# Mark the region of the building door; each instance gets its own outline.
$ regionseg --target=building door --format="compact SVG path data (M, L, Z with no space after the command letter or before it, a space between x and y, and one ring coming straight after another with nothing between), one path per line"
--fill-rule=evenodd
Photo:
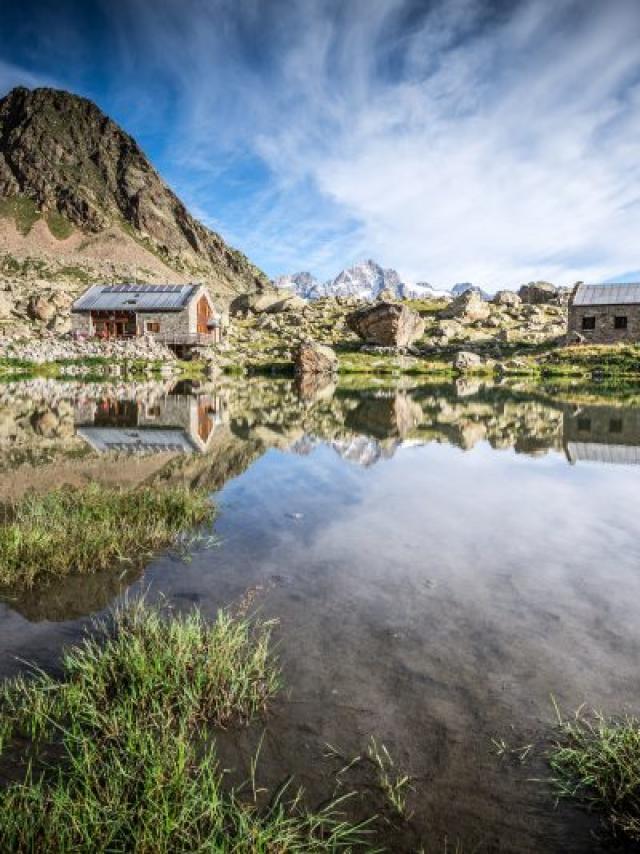
M208 323L212 315L211 307L207 298L203 295L200 299L197 305L197 332L200 334L207 334L209 331Z

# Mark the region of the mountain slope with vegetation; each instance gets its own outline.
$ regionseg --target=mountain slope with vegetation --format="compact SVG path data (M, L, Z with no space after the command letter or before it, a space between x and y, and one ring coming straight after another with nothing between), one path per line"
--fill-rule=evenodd
M63 91L42 88L31 90L19 87L0 99L0 280L8 297L0 294L0 316L13 308L29 282L37 292L57 283L75 293L94 280L125 281L135 276L138 280L154 282L202 280L223 300L240 293L259 291L269 283L267 277L240 252L228 246L220 236L197 221L164 182L136 142L91 101Z

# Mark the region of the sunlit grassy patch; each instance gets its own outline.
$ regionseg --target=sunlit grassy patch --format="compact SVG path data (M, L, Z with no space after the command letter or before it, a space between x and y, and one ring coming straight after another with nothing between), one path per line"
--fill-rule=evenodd
M56 211L52 211L47 214L46 220L50 233L59 240L64 240L71 236L73 232L73 224L64 216Z
M172 544L181 532L191 529L213 516L213 508L206 492L181 488L144 488L131 491L101 487L94 484L82 489L61 488L44 495L29 494L17 502L5 505L0 523L0 585L32 586L36 582L73 573L91 573L112 566L115 561L138 561L147 557L155 550Z
M636 376L640 375L640 346L632 344L618 344L616 345L583 345L567 347L558 347L552 350L542 361L542 366L546 374L570 374L580 375L587 373L595 372L603 375Z
M14 196L8 198L0 199L0 217L13 219L19 232L24 236L28 234L35 223L41 216L34 201L24 196Z

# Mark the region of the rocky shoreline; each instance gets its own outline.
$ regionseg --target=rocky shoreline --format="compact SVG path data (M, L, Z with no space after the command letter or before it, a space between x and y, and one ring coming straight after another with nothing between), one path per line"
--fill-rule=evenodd
M309 300L274 290L257 296L244 295L231 304L231 317L224 339L218 344L193 350L193 371L240 373L290 373L297 372L424 374L591 374L640 375L640 348L635 345L599 346L567 346L567 306L563 294L555 292L526 293L525 300L513 291L500 291L490 300L483 299L476 291L468 290L452 301L398 300L384 293L373 303L350 297L331 297ZM0 368L5 374L16 368L38 370L55 363L64 375L90 373L100 362L115 372L128 365L144 366L169 375L181 369L174 353L151 336L120 340L80 339L48 329L33 335L17 334L0 337Z

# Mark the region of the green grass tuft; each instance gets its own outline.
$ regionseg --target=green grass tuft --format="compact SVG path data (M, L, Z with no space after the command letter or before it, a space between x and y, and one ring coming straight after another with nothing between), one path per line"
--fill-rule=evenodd
M614 832L618 831L634 841L640 841L640 719L631 716L620 719L609 719L598 713L587 715L578 712L573 720L560 722L560 735L549 756L549 762L554 773L553 784L559 796L578 800L601 814Z
M71 236L74 230L72 223L63 215L56 211L52 211L47 214L46 220L50 233L59 240L64 240Z
M140 601L116 611L112 624L99 624L97 636L65 654L60 681L38 672L30 681L21 678L6 683L0 698L5 750L16 747L14 739L27 738L32 741L32 757L21 781L0 789L0 850L8 852L56 851L67 852L214 852L221 854L351 851L362 843L367 831L363 825L352 825L343 819L340 800L312 814L302 807L300 792L285 803L286 786L262 809L252 797L224 788L225 775L218 765L210 738L212 727L244 723L263 710L279 686L279 673L269 650L271 623L252 623L222 611L210 625L196 613L173 617ZM47 757L56 747L64 758L55 768Z
M36 582L73 573L92 573L109 567L118 561L142 561L156 550L174 543L180 534L211 518L214 511L206 492L177 487L165 488L144 488L131 491L101 487L96 484L81 489L62 488L41 496L32 493L17 502L5 505L0 528L0 585L30 587Z
M375 769L378 785L386 800L389 805L397 815L403 818L407 817L407 794L411 787L411 779L407 774L399 773L396 769L395 763L388 750L384 744L379 745L372 735L367 748L367 754Z
M15 196L10 198L0 199L0 217L13 219L19 232L24 236L28 234L35 223L42 217L34 201L24 196Z

